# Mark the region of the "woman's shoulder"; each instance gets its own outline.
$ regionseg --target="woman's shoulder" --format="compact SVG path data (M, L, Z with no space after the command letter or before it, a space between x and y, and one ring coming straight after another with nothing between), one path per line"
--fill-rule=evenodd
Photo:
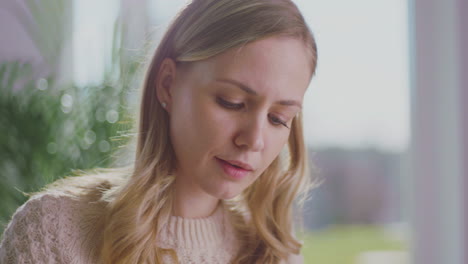
M79 201L70 196L58 193L50 192L52 193L42 193L33 196L17 209L7 227L4 235L8 235L7 231L14 232L17 237L21 235L33 234L38 232L51 231L58 228L58 224L64 220L70 221L72 219L71 215L79 203Z
M50 192L52 193L43 193L35 195L31 197L22 205L17 209L12 218L12 222L15 220L20 220L26 218L32 222L40 222L44 220L44 217L51 216L57 217L63 213L61 209L75 202L72 198L66 195Z
M0 263L22 263L26 262L41 263L55 262L61 260L61 245L65 245L58 238L63 237L59 232L69 232L63 229L63 226L70 226L71 219L70 208L75 202L67 198L52 194L40 194L32 197L15 211L3 234L2 241L0 245Z
M40 263L56 262L61 263L76 263L73 259L77 259L77 253L89 251L82 247L90 246L97 242L96 238L90 237L97 234L97 229L102 218L106 203L99 199L99 194L102 190L96 189L94 194L92 188L88 188L86 192L73 192L66 190L53 188L34 195L25 203L16 210L5 230L0 245L0 263L21 263L25 262Z

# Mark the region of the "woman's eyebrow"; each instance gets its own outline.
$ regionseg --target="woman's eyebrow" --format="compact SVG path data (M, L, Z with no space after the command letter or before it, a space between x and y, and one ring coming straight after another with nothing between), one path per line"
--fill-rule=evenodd
M247 93L250 94L254 95L258 95L258 93L257 92L246 85L238 81L231 79L227 79L223 78L221 79L216 79L216 81L221 82L223 82L231 84L241 89ZM300 102L293 100L280 100L274 103L286 106L296 106L302 109L302 106Z
M258 95L257 92L252 89L244 84L240 82L235 80L222 78L223 79L216 79L216 81L229 83L234 85L246 92L253 95Z

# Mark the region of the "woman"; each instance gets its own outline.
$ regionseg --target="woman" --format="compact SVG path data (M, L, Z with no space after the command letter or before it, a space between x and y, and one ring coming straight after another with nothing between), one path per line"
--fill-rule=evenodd
M302 131L301 108L304 94L315 71L317 54L313 37L296 6L288 0L194 0L181 11L164 36L149 66L143 87L135 161L131 168L102 170L94 174L64 179L35 195L16 212L6 230L0 251L0 262L6 263L301 263L300 244L294 236L292 208L297 197L311 186L306 164L307 160Z

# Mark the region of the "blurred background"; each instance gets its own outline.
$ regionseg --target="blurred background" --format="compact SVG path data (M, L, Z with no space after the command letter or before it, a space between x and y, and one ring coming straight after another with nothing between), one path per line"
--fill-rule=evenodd
M468 107L463 103L468 97L468 52L462 48L468 46L468 6L464 1L384 0L295 0L317 39L319 57L317 72L304 98L305 133L311 162L324 182L312 192L305 208L304 222L307 232L303 234L305 263L350 264L390 263L397 264L468 263L467 231L468 143ZM0 233L14 212L27 198L21 193L35 191L46 184L71 173L72 169L82 170L124 164L127 150L123 148L130 138L144 66L169 22L186 2L181 0L122 0L80 1L47 0L13 1L1 0L0 8Z

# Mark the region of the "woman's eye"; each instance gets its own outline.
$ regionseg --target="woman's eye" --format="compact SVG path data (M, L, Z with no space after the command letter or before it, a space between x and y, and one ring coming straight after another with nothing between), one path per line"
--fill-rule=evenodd
M289 128L286 123L287 122L283 121L280 119L274 116L270 116L271 121L272 119L273 124L277 126L281 125L287 127L285 128Z
M220 97L217 97L216 100L217 103L221 106L227 109L234 110L239 110L243 108L244 107L244 103L238 103L238 104L227 101ZM269 114L268 117L269 118L271 123L275 126L283 126L287 128L289 128L286 121L284 121L277 117L271 114Z
M232 109L237 110L242 108L244 104L243 103L239 104L232 103L225 100L221 98L217 98L218 103L222 106L228 109Z

